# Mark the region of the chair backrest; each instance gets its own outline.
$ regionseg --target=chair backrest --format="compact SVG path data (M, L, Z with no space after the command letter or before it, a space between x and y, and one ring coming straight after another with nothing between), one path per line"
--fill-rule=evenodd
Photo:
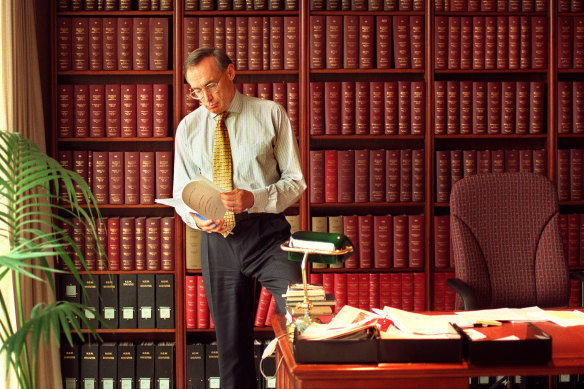
M558 307L567 306L569 298L569 274L562 242L559 218L559 209L556 191L551 181L542 175L529 173L492 173L474 175L460 180L453 185L450 200L452 246L456 277L468 284L475 292L480 309L503 307ZM456 309L463 309L462 300L457 296Z

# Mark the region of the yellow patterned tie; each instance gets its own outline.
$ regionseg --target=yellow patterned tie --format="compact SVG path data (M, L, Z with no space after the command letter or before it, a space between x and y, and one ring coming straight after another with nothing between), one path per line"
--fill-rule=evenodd
M231 151L229 137L227 129L224 120L227 114L225 112L218 115L218 119L215 131L214 144L213 167L213 181L225 191L229 191L233 190L233 180ZM226 237L235 225L235 216L233 212L229 210L227 210L224 216L224 226L228 227L228 231L224 232L222 236Z

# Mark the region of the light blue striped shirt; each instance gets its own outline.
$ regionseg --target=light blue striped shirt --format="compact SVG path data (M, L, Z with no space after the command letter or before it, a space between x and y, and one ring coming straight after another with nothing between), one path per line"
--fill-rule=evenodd
M233 177L234 187L252 192L254 196L254 204L247 212L280 213L299 199L306 186L300 163L298 146L285 110L282 106L272 101L246 96L237 91L229 107L225 121L230 140L233 163ZM213 147L214 133L218 116L201 106L181 120L176 130L175 143L173 197L180 197L183 189L197 174L201 174L212 181L213 177ZM189 214L180 214L184 222L194 228L198 228Z

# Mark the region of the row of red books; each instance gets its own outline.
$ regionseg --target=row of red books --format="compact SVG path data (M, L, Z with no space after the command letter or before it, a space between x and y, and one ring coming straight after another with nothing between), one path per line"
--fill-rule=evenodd
M57 21L56 51L58 71L95 71L106 70L110 71L119 70L169 70L169 18L123 17L111 17L107 18L95 17L59 17Z
M425 85L423 81L337 81L311 82L309 87L310 99L310 135L423 135L425 120Z
M564 249L568 263L568 266L572 266L576 267L584 265L584 214L560 214L560 226L562 234Z
M540 81L434 81L434 133L438 135L475 134L542 134L544 127L544 111L545 102L544 83Z
M424 69L425 36L424 15L314 15L310 17L309 32L309 65L311 69L385 69L389 68L404 69Z
M558 97L557 104L558 119L557 128L558 134L579 134L584 133L584 81L559 81L557 85L557 93Z
M342 266L330 266L335 267L370 269L419 269L424 267L425 249L424 251L425 234L424 215L386 215L358 215L312 216L312 231L325 232L340 232L347 236L353 244L354 254L344 262ZM312 268L321 268L326 265L313 263Z
M80 174L91 187L96 200L99 205L107 204L116 205L147 205L154 204L155 198L172 198L172 152L168 151L102 151L80 150L59 150L58 155L58 161L65 167ZM78 200L83 203L83 199L78 192Z
M272 316L275 312L276 308L276 303L275 299L267 289L263 286L261 286L260 292L258 300L254 322L254 326L259 327L270 327L271 323L270 321Z
M467 177L472 175L493 172L516 172L523 171L546 175L547 173L547 155L544 149L535 150L527 149L523 150L510 149L506 150L436 150L436 202L449 203L450 191L452 185L463 177Z
M173 271L175 266L174 249L174 217L112 217L96 219L97 238L79 219L72 219L67 223L63 222L61 226L68 234L84 256L88 270L131 271L142 270L155 271L159 270L168 271ZM77 270L84 270L79 255L69 244L66 248ZM95 247L96 238L107 255L107 259Z
M133 10L144 11L170 11L172 9L173 0L58 0L57 5L57 11L129 11Z
M58 137L64 138L75 137L90 137L94 138L109 137L169 137L169 84L60 84L57 89L57 97Z
M403 273L310 273L310 284L322 284L326 293L334 294L336 301L334 312L339 312L344 305L348 305L369 311L373 308L381 308L388 306L410 311L425 311L425 272L405 272Z
M311 183L310 188L310 198L312 203L343 203L366 202L420 202L424 200L424 151L420 149L394 149L390 150L380 149L373 150L365 149L348 150L309 150Z
M584 199L584 149L557 149L557 178L558 197L560 201L579 200Z
M257 97L269 100L273 100L283 106L287 111L290 121L291 126L296 136L299 136L299 97L298 82L260 82L256 83L235 83L235 87L243 94L253 97ZM199 107L199 100L193 99L190 95L190 86L184 83L183 90L183 116L187 116L186 115Z
M299 70L299 18L295 16L225 16L210 16L208 17L185 17L183 26L184 38L183 53L185 57L191 52L199 47L212 46L222 48L230 58L238 71L245 70Z
M298 0L219 0L184 0L184 11L197 11L195 10L207 11L220 10L218 11L233 10L241 11L246 10L294 10L298 9Z
M434 7L435 11L470 12L543 12L547 11L548 4L548 0L434 0ZM570 0L562 0L565 1L572 1Z
M447 69L451 70L466 69L484 70L531 69L546 69L548 65L548 35L547 20L545 16L512 16L435 16L434 60L435 70Z
M424 0L373 0L363 1L323 0L310 0L309 10L314 11L341 11L339 10L348 11L424 11Z
M582 0L557 0L558 8L558 12L580 12L584 11L584 1Z
M558 25L558 61L557 59L558 69L579 69L584 68L584 16L559 16L557 21Z
M198 329L214 328L214 325L210 315L209 308L204 286L202 275L187 275L185 278L185 312L186 328L191 329L200 328Z

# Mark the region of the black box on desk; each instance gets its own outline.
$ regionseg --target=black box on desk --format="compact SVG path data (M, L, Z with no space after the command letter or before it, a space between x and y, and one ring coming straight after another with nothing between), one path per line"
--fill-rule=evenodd
M499 365L510 364L546 364L551 361L552 353L552 337L536 326L530 323L509 323L496 327L489 327L466 329L461 332L464 340L465 357L468 362L472 364L495 364ZM487 336L486 338L473 340L466 332L471 330L477 331ZM510 337L515 337L518 339L501 340Z
M463 340L461 336L457 338L439 338L409 339L405 338L387 339L379 339L379 362L424 362L428 363L453 362L461 362L463 355Z
M294 356L297 363L378 363L378 338L372 334L368 334L360 338L352 336L322 340L306 340L298 339L299 334L296 328L294 335L294 342L293 344Z

